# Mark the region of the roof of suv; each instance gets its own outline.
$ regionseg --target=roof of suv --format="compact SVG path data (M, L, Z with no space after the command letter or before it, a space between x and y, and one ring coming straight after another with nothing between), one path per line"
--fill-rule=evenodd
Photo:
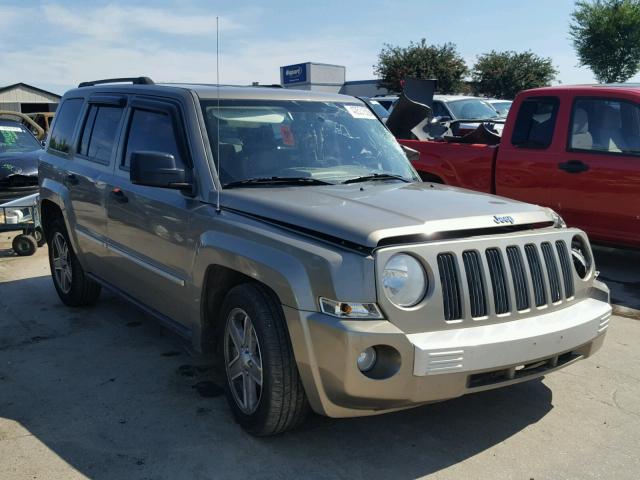
M156 92L160 90L173 90L177 89L193 91L202 99L218 99L218 93L221 99L237 99L258 100L262 99L279 100L319 101L334 102L361 102L352 96L331 93L270 87L240 86L220 85L219 89L215 84L188 84L174 83L140 84L109 83L92 86L83 86L70 91L74 93L100 92L104 93L109 92L135 93L150 92Z

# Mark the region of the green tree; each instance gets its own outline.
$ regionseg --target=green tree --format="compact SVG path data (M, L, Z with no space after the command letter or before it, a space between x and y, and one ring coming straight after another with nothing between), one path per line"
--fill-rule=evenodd
M575 10L572 14L572 19L569 32L581 66L589 66L599 83L624 82L637 73L640 67L640 0L596 0L595 2L577 1Z
M442 93L458 93L463 87L463 78L468 70L463 58L457 51L455 43L446 43L442 45L428 45L424 39L417 43L412 42L406 47L393 46L386 43L378 57L378 62L374 67L374 72L380 79L380 85L392 91L402 91L402 81L406 78L431 79L437 79L437 90Z
M522 90L549 85L556 76L558 71L554 68L551 58L543 58L530 51L519 53L512 51L497 52L492 51L478 57L472 71L473 88L476 93L494 97L511 99Z

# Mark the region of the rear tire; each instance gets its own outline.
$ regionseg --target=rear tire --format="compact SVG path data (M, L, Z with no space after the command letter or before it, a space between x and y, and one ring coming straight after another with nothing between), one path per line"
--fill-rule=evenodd
M28 256L33 255L36 251L38 246L35 238L29 235L25 234L20 234L15 236L12 242L12 247L14 252L19 256Z
M259 284L245 284L234 287L227 295L222 306L222 313L225 323L223 340L225 370L227 377L226 394L228 402L238 423L248 432L257 436L274 435L295 428L304 421L309 411L309 406L297 368L281 306L273 293Z
M60 218L55 218L47 228L47 239L49 250L49 260L54 286L62 302L68 306L76 307L94 304L100 295L101 285L88 277L81 266L71 245L65 226Z

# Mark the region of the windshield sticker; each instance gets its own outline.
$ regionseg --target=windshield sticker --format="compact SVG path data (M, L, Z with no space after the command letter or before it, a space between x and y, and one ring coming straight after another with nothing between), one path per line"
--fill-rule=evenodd
M8 126L0 125L0 131L15 132L22 132L23 130L19 127Z
M359 105L345 105L345 108L353 118L358 118L373 119L377 118L375 116L367 107Z

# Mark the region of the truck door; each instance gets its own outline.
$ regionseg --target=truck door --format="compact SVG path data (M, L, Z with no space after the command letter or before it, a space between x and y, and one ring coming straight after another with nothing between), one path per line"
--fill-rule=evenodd
M557 162L552 200L555 208L564 218L567 223L582 228L595 240L640 245L640 105L629 100L621 99L589 97L578 97L572 103L567 144L562 156Z
M556 132L558 129L557 122L560 100L557 96L531 96L524 99L509 116L508 123L514 113L516 115L515 122L511 122L505 127L498 152L495 169L496 194L531 203L547 206L551 206L550 188L559 158L561 143Z
M150 100L138 97L132 101L116 165L113 184L109 186L107 209L108 248L111 259L107 280L117 286L122 292L173 321L169 324L180 331L188 327L188 313L191 307L187 289L196 243L189 230L191 211L197 206L197 202L180 191L173 189L135 185L130 182L129 166L132 152L148 151L172 154L178 162L187 166L191 165L182 119L178 106L170 101Z

